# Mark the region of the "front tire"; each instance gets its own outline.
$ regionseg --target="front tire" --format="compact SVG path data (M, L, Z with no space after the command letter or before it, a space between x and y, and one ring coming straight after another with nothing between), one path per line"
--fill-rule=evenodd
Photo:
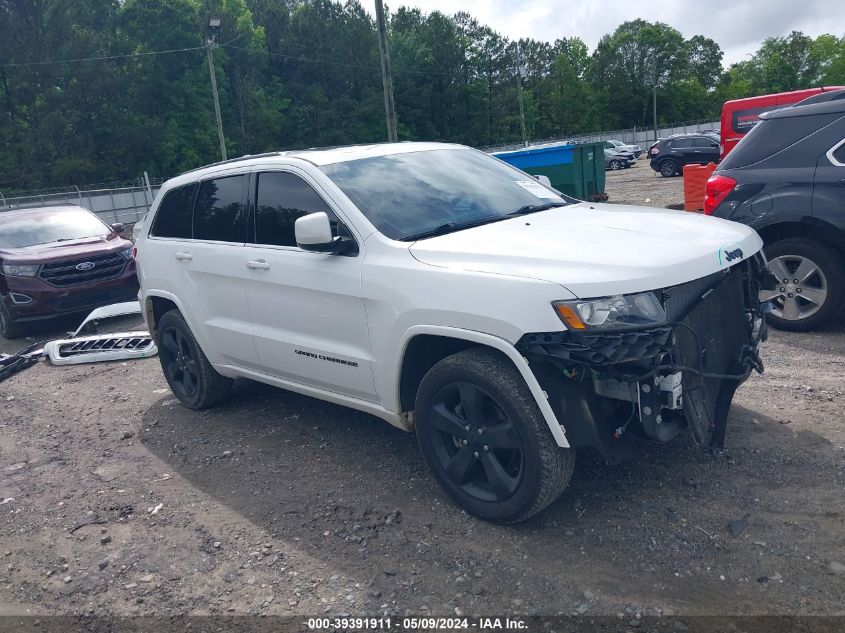
M185 407L192 409L203 409L208 408L226 398L230 393L233 383L232 379L220 375L211 365L183 317L177 310L170 310L162 316L157 326L157 344L159 351L159 359L167 382L174 394Z
M614 159L610 161L609 166L611 170L618 170L620 169L622 165L621 165L620 161Z
M24 333L23 327L13 321L5 305L0 301L0 335L7 339L11 339L20 338Z
M660 163L660 172L663 177L672 177L678 174L678 164L672 159L666 159Z
M473 348L445 358L432 367L422 380L416 399L416 429L421 451L436 479L458 506L483 519L504 524L520 522L541 511L556 499L568 484L574 465L574 452L557 446L545 421L524 381L514 366L497 352L482 348Z
M841 255L825 244L806 238L790 238L775 242L765 248L770 272L777 278L774 290L765 290L760 293L760 301L771 301L773 309L767 318L769 323L778 329L794 331L805 331L814 330L824 326L834 317L842 304L845 296L845 264Z

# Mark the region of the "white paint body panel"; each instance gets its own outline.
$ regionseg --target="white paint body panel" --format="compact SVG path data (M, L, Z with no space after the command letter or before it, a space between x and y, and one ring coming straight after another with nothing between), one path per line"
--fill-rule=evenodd
M410 251L416 258L432 265L470 271L481 271L547 280L563 285L579 298L590 298L649 290L678 284L716 272L727 267L720 257L721 249L728 246L741 248L746 257L758 251L763 242L752 228L732 222L688 212L607 204L580 203L417 242Z
M417 335L450 336L490 346L506 354L521 373L560 447L569 444L528 364L513 345L526 333L565 330L551 306L552 301L652 290L696 279L727 267L723 251L741 249L744 255L730 264L749 258L763 245L755 231L738 224L695 214L636 207L580 203L412 243L393 241L379 232L318 166L336 162L406 152L460 147L433 143L400 143L325 150L279 153L201 169L170 180L160 190L149 217L152 224L160 200L171 188L214 176L282 169L300 175L319 192L356 239L361 252L354 257L307 253L295 247L202 244L193 240L164 240L142 235L138 242L138 267L142 301L149 324L151 296L171 299L182 312L210 361L223 375L248 377L365 411L406 429L411 426L399 403L399 382L404 352L410 340ZM249 269L246 262L262 258L270 268ZM191 252L192 261L175 260L176 252ZM320 359L320 355L358 364L354 366Z

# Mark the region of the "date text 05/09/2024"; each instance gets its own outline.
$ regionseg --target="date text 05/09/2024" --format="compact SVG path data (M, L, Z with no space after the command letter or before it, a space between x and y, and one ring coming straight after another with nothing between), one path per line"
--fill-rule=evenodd
M519 631L528 629L527 623L519 618L499 617L480 617L476 618L456 617L407 617L401 618L379 617L338 617L334 618L322 617L307 619L307 628L312 631L389 630L393 629L402 630L470 630L487 631L506 630Z

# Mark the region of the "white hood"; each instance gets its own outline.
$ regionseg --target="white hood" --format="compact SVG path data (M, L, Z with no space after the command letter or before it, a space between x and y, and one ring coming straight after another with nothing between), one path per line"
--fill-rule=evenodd
M577 297L586 298L657 289L693 280L721 270L750 257L762 247L762 239L746 225L688 212L620 205L580 203L523 216L416 242L409 249L415 258L428 265L544 280L560 284Z

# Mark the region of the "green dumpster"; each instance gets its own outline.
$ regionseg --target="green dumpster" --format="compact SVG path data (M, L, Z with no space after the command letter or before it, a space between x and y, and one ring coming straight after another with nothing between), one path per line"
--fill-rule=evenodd
M554 188L577 199L586 200L605 200L604 142L577 144L555 144L492 154L498 158L530 174L547 176Z

